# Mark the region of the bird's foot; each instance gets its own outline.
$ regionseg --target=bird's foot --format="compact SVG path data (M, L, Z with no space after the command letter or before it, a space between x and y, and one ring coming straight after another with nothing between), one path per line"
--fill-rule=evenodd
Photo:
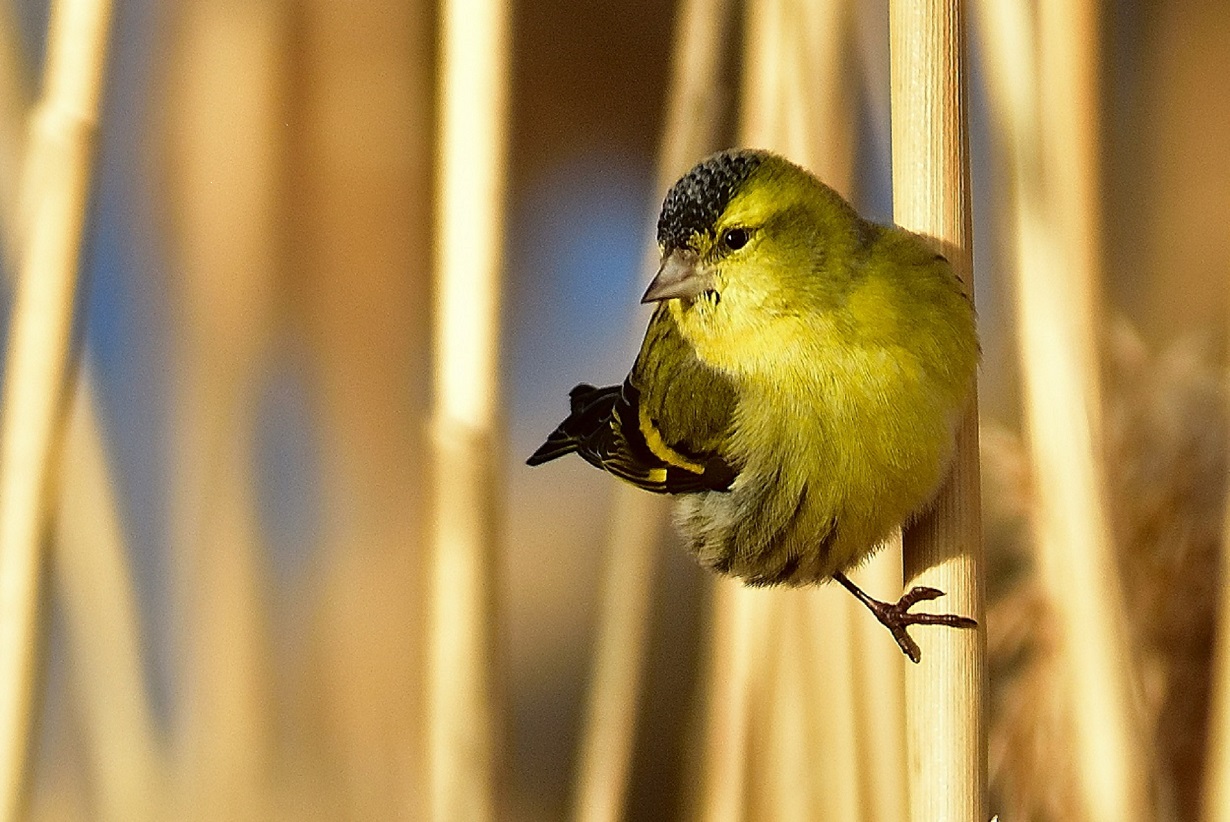
M907 627L913 625L941 625L957 628L976 628L977 622L971 618L952 614L912 613L908 610L918 602L933 600L943 596L944 592L932 587L914 587L895 603L888 603L870 597L844 575L839 573L833 576L870 610L883 625L888 628L901 649L914 663L921 661L921 651L918 645L907 633Z

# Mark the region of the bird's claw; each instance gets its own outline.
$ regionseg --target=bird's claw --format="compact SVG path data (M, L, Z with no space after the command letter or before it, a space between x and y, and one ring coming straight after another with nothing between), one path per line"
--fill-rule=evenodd
M899 599L896 605L897 608L907 609L918 602L933 600L943 596L944 592L938 589L930 587L917 586L913 588Z
M942 591L928 587L914 587L893 604L872 600L871 609L879 621L888 628L901 649L913 663L919 663L921 659L921 651L918 645L908 634L906 628L911 625L941 625L957 628L976 628L977 622L971 618L952 614L912 613L908 609L918 602L933 600L944 595Z

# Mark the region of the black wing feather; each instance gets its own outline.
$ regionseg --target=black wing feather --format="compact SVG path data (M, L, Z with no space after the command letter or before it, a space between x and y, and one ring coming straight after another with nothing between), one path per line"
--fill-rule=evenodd
M549 436L547 440L526 462L532 466L575 452L595 466L649 491L674 494L728 489L736 474L731 467L715 454L701 461L705 467L703 473L697 473L665 462L650 450L639 427L640 392L628 378L622 385L598 388L585 384L577 385L570 393L570 414Z
M547 441L526 461L528 465L535 466L579 450L581 444L609 421L619 390L618 386L599 388L586 384L578 384L569 392L570 414L548 437Z

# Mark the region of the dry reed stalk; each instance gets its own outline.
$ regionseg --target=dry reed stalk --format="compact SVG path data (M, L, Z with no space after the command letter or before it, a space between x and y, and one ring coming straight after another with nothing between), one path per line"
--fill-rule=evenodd
M622 818L632 754L656 560L665 502L624 484L615 489L595 660L587 705L573 817L581 822L613 822ZM658 192L665 191L696 159L714 150L721 113L720 76L731 19L731 0L685 0L679 7L664 131L658 164ZM651 241L646 257L648 271L657 265L657 249Z
M278 243L285 21L279 2L194 2L183 7L168 86L175 94L169 101L170 185L179 257L177 368L173 410L176 439L172 444L171 533L175 579L177 652L183 684L177 757L180 812L190 818L259 818L268 800L273 750L267 616L264 612L265 579L256 508L255 456L256 394L267 350Z
M581 822L615 822L622 819L637 721L637 707L650 618L650 598L656 565L654 554L663 521L663 501L631 487L617 491L611 511L611 529L602 593L602 604L595 657L588 698L573 818Z
M310 344L311 382L320 395L320 564L303 593L313 614L311 669L303 671L303 689L294 706L320 735L306 735L296 753L333 773L310 790L325 789L351 819L423 818L426 814L421 692L406 685L417 680L425 663L425 574L422 542L424 425L430 300L431 9L427 3L401 0L315 1L299 5L297 78L292 121L294 276L285 279L292 316Z
M95 818L120 822L161 819L164 788L161 755L142 671L141 633L119 515L93 399L93 383L83 368L72 395L59 468L60 477L52 569L62 595L73 682L81 697L90 758L90 782L97 794Z
M1212 677L1211 702L1206 743L1206 757L1201 803L1201 819L1205 822L1230 822L1230 587L1225 581L1230 565L1230 500L1228 500L1226 519L1222 538L1221 571L1222 578L1219 597Z
M1202 795L1201 818L1205 822L1230 822L1230 585L1225 584L1230 568L1230 498L1226 510L1226 523L1223 529L1221 563L1221 580L1214 650L1212 693L1206 745L1206 757Z
M716 147L726 99L721 86L721 75L732 23L732 0L684 0L679 7L672 69L657 178L659 193L663 192L703 154ZM646 257L655 265L658 261L656 248L652 245ZM658 203L655 197L653 219L656 223Z
M1017 299L1026 424L1035 476L1036 502L1032 509L1040 580L1057 623L1064 722L1071 737L1083 818L1148 819L1150 778L1128 649L1130 643L1105 498L1106 488L1102 464L1102 412L1096 344L1100 264L1097 177L1096 13L1092 3L1041 4L1037 30L1028 3L1003 0L979 4L988 47L991 98L1009 141L1014 180L1017 247Z
M883 626L866 614L859 603L852 601L847 605L856 611L852 618L851 650L853 657L853 708L858 760L856 770L860 791L863 819L875 822L896 822L907 819L908 791L905 725L905 658L893 642L885 642ZM849 575L864 591L889 592L899 589L901 582L902 548L899 537L888 541L868 563Z
M778 0L777 30L774 34L783 44L778 52L782 119L777 143L788 156L803 164L847 199L853 195L855 158L856 118L849 70L853 61L853 4L848 0Z
M1030 268L1021 268L1016 279L1025 417L1038 494L1034 515L1040 571L1057 616L1085 815L1090 819L1146 820L1153 817L1151 795L1154 782L1131 660L1131 644L1106 496L1101 392L1098 356L1101 265L1099 14L1095 0L1043 0L1038 5L1041 174L1048 237L1039 248L1042 255L1050 244L1057 256ZM1022 236L1022 244L1043 238Z
M82 239L88 205L112 7L106 0L63 0L52 5L42 93L24 163L21 197L22 260L11 319L0 426L0 669L5 672L0 684L0 819L9 820L20 816L25 798L33 686L37 666L41 550L53 479L53 461L63 420L66 380L71 364L71 329Z
M739 125L739 143L744 146L763 147L784 142L786 96L785 92L788 50L783 36L785 0L751 0L744 5Z
M906 585L930 585L946 592L943 609L978 619L979 629L917 631L923 662L906 668L906 715L911 818L920 822L941 819L986 820L987 749L984 572L979 510L979 481L976 401L972 401L958 433L954 470L941 490L933 509L903 534ZM890 29L894 218L903 227L931 237L972 294L969 164L965 104L966 77L962 0L891 0Z
M98 798L95 814L103 820L137 820L153 818L162 790L158 745L142 672L140 633L118 506L111 485L88 359L83 359L78 369L61 450L52 571L63 598L74 683L84 698L83 718L90 751L91 783ZM25 146L27 108L24 78L19 76L17 47L7 5L0 9L0 244L4 252L3 267L14 278L19 268L20 233L16 192L20 175L16 159Z
M117 501L112 490L88 358L83 358L78 368L62 445L51 573L62 590L74 682L84 697L83 716L91 757L91 783L98 797L97 816L105 820L149 820L161 800L160 756L142 671L140 632ZM18 269L16 210L0 209L0 245L4 245L4 267L15 275Z
M3 262L16 261L16 250L21 244L23 229L20 218L21 178L28 131L28 116L31 106L30 79L18 35L19 29L14 18L14 4L4 2L0 7L0 244L5 248L6 258ZM17 264L9 268L9 276L16 277Z
M764 674L772 661L767 640L777 612L770 603L773 592L744 586L737 580L721 578L715 581L708 680L703 759L703 786L700 798L699 818L705 822L736 822L744 818L748 792L749 715L754 702L768 699L764 687Z
M495 814L495 758L492 668L496 506L499 303L506 146L509 8L504 0L447 0L441 10L435 315L431 543L433 561L428 704L431 818L439 822L492 819Z
M816 767L820 760L817 736L811 718L812 706L825 695L824 683L814 678L815 646L822 646L805 632L813 628L811 602L805 591L775 592L773 606L777 614L777 629L771 639L773 646L765 678L765 690L759 704L751 709L751 749L758 754L750 757L749 818L787 822L807 822L810 818L858 819L853 817L830 816L833 796L824 795L838 773L825 773Z
M850 652L848 612L828 590L804 589L775 591L773 595L772 623L765 633L771 649L760 664L764 666L749 715L748 819L775 822L783 820L861 820L862 800L857 769L855 721L847 693L851 686L847 656Z
M94 812L102 820L137 820L154 818L164 789L160 747L156 735L143 674L140 627L117 498L114 494L95 399L90 363L85 359L79 364L60 452L51 573L62 592L73 680L84 701L82 714L90 750L91 783L99 800Z
M857 681L855 659L867 650L856 646L855 621L867 616L854 610L858 604L833 585L820 590L797 591L800 614L795 652L802 656L802 701L783 707L797 714L795 721L804 721L809 734L807 755L809 795L810 818L856 821L867 817L865 811L868 803L866 774L862 773L868 741L862 735L856 708L859 702L856 689L870 684ZM798 793L801 786L797 784L792 789Z

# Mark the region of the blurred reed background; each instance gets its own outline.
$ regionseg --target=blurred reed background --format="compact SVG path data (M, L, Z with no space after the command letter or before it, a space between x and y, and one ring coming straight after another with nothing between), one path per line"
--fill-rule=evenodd
M1230 278L1230 8L1221 0L971 0L938 3L968 48L949 95L909 85L904 50L891 54L889 0L630 0L619 5L494 0L0 0L0 257L7 349L0 452L0 820L930 820L924 808L955 794L1004 820L1230 820L1230 596L1220 570L1227 551L1227 293ZM749 591L699 571L676 543L663 502L618 486L577 459L532 472L521 463L564 412L575 382L617 382L633 360L647 312L636 303L653 266L651 227L666 186L700 156L735 143L772 147L813 168L873 219L955 226L960 246L959 188L938 193L948 207L910 211L902 202L923 184L906 134L929 148L930 115L892 118L934 103L959 122L962 82L969 131L937 157L972 174L973 270L985 353L978 402L986 559L949 589L956 610L974 612L985 583L986 686L981 646L935 651L907 673L893 642L842 590ZM890 545L857 578L882 598L903 584L901 547ZM964 715L916 696L963 676ZM892 43L923 28L893 3ZM927 756L920 745L952 730L949 754Z

